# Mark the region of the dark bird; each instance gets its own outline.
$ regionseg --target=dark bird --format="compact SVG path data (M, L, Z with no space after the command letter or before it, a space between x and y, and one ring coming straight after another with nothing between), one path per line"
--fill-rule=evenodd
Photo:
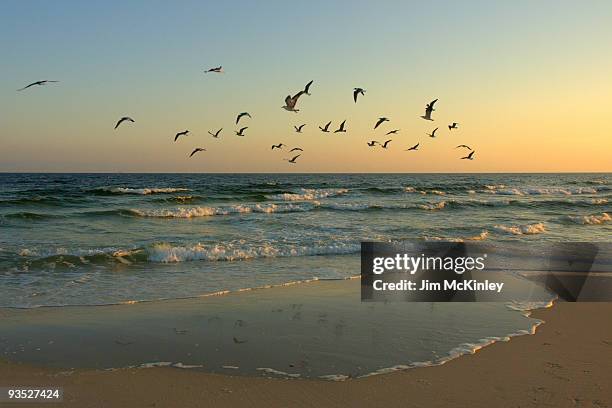
M251 115L247 112L243 112L239 114L238 113L236 120L236 124L238 124L238 123L242 117L246 116L250 118L251 118Z
M323 132L329 132L329 126L330 126L332 122L331 121L329 122L323 127L319 126L319 129Z
M206 149L202 148L198 148L200 147L196 148L191 152L191 153L189 157L191 158L193 155L197 153L202 151L206 151Z
M247 340L239 340L238 338L234 337L233 338L234 343L238 344L242 344L247 342Z
M179 132L175 135L174 142L176 142L180 136L185 136L189 134L189 130L184 130L186 131Z
M275 148L282 149L283 146L286 146L282 143L280 143L276 145L272 145L271 150L274 150Z
M117 129L123 122L128 121L133 123L135 122L132 118L125 116L127 117L122 117L116 124L114 128L115 129Z
M382 148L387 149L388 144L393 140L388 140L384 142L381 146Z
M334 133L345 132L346 132L345 128L344 128L346 120L344 120L340 125L338 129L334 131Z
M365 90L361 88L354 88L353 96L355 104L357 101L358 95L360 94L364 96L365 94Z
M386 135L395 134L399 132L401 130L399 129L396 129L392 130L386 133Z
M433 138L437 137L435 135L436 131L440 128L435 128L431 134L427 133L426 133L429 137Z
M282 108L288 111L295 112L295 113L299 112L299 109L296 109L295 106L297 104L299 97L305 93L305 91L300 91L292 97L291 95L287 95L285 99L285 106L282 106Z
M296 148L292 148L289 152L298 151L303 151L303 149L298 147L294 147Z
M311 94L309 93L309 89L313 82L313 80L312 80L308 83L307 83L304 89L304 92L305 94L310 96Z
M472 150L473 150L472 148L467 145L463 144L456 146L456 148L466 148L471 151Z
M369 146L372 147L376 145L377 144L381 144L377 141L373 140L369 142L367 142L368 147Z
M295 131L298 133L302 133L302 128L306 125L304 124L303 124L299 126L295 126L294 124Z
M449 130L456 129L458 128L458 123L454 122L450 125L448 125Z
M462 159L473 160L473 156L475 152L476 151L472 151L466 156L460 158Z
M417 144L413 146L408 149L404 150L407 151L418 150L419 144L421 143L417 143Z
M60 81L50 80L40 80L42 81L37 81L30 84L22 88L17 90L18 91L22 91L36 85L40 86L45 85L49 83L56 83Z
M379 118L374 127L375 130L380 124L381 124L386 121L389 121L389 119L385 117L380 117L382 118Z
M435 111L434 106L434 104L439 100L437 99L434 100L426 105L425 115L421 116L421 118L432 121L434 120L431 117L432 112Z
M209 69L204 71L204 73L211 73L209 72L218 73L223 73L222 65L218 67L211 68Z
M209 134L215 138L219 138L219 136L220 132L224 129L222 128L220 128L217 132L213 133L210 131L208 131Z
M297 155L290 159L283 159L289 162L290 163L294 164L296 163L296 159L302 155L300 154Z
M242 128L238 131L234 132L237 134L235 135L242 136L246 136L242 133L247 129L248 129L248 127L244 127Z

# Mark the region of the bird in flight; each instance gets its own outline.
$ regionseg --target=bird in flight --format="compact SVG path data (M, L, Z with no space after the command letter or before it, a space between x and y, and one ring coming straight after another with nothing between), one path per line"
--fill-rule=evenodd
M359 93L360 94L364 96L365 94L365 90L361 88L354 88L353 97L356 104Z
M472 150L473 150L472 148L467 145L463 144L456 146L456 148L466 148L471 151Z
M294 164L296 163L296 159L300 157L302 155L300 154L297 155L290 159L283 159L289 162L290 163Z
M17 90L18 91L22 91L36 85L40 86L45 85L49 83L56 83L60 81L52 80L40 80L42 81L37 81L30 84L22 88Z
M238 123L242 117L246 116L250 118L251 118L251 115L247 112L243 112L239 114L238 113L236 120L236 124L238 124Z
M117 129L123 122L128 121L133 123L135 122L132 118L125 116L127 117L122 117L116 124L114 128L115 129Z
M292 97L291 95L287 95L285 99L285 106L282 106L282 108L288 111L297 113L300 110L295 108L296 103L297 104L299 97L305 93L305 91L300 91Z
M294 125L295 131L298 133L302 133L302 128L306 125L304 124L297 126Z
M458 128L458 123L454 122L450 125L448 125L449 130L456 129Z
M329 130L328 129L332 122L331 121L329 122L323 127L319 126L319 129L323 132L329 132Z
M340 125L340 126L336 131L335 129L334 133L345 132L346 132L345 128L344 128L346 120L344 120Z
M426 120L433 121L433 120L431 117L432 112L435 111L434 106L434 105L438 100L437 98L426 105L425 115L424 115L420 117Z
M382 144L381 145L382 148L387 149L388 144L393 140L388 140L386 141Z
M381 144L377 141L373 140L369 142L367 142L368 147L369 146L372 147L376 145L377 144Z
M433 138L437 137L435 135L436 131L440 128L435 128L431 134L427 133L426 133L429 137Z
M461 159L473 160L473 156L475 152L475 151L472 150L467 156L461 157Z
M186 131L179 132L175 135L174 142L176 142L180 136L184 136L188 135L189 131L190 130L184 130Z
M210 131L208 131L209 134L215 138L219 138L219 136L220 132L224 129L222 128L220 128L220 129L216 131L218 132L213 133Z
M303 151L303 149L299 147L295 147L293 148L288 152L299 151Z
M198 148L200 147L196 148L191 152L191 153L189 157L191 158L193 155L197 153L202 151L206 151L206 149L202 148Z
M283 146L286 146L282 143L280 143L276 145L272 145L271 150L274 150L275 148L282 149Z
M378 126L387 121L389 121L389 119L385 117L381 117L380 119L379 117L374 127L375 130Z
M406 151L418 150L419 144L421 143L417 143L417 144L405 150Z
M242 128L238 131L235 132L237 136L245 136L243 132L247 129L248 129L248 127L244 127Z
M307 83L304 89L304 92L305 94L310 96L311 94L309 93L309 89L313 82L313 80L312 80L308 83Z
M224 72L221 65L218 67L211 68L209 69L204 71L204 73L222 73Z
M395 134L399 132L401 130L399 129L396 129L392 130L386 133L386 135Z

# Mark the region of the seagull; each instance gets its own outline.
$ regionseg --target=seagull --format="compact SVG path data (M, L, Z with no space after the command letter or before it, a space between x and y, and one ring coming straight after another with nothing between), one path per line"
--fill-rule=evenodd
M329 132L329 130L328 129L332 122L331 121L329 122L323 127L319 126L319 129L323 132Z
M387 149L387 145L393 140L388 140L384 142L381 146L382 148Z
M300 96L306 92L304 91L300 91L292 97L291 95L287 95L285 99L285 106L282 106L282 108L288 111L295 112L295 113L299 112L299 109L295 109L295 106Z
M434 106L434 104L439 100L437 99L434 100L426 105L425 115L420 117L426 120L433 121L433 120L431 117L432 112L435 111Z
M191 152L191 153L189 157L191 158L194 154L202 151L206 151L206 149L202 148L198 148L200 147L196 148Z
M418 150L419 144L421 143L417 143L417 144L413 146L408 149L407 149L404 151Z
M283 146L286 146L282 143L280 143L276 145L272 145L271 150L274 150L275 148L282 149Z
M386 133L386 135L395 134L399 132L401 130L399 129L396 129L392 130Z
M224 129L222 128L220 128L217 132L213 133L210 131L208 131L209 134L215 138L219 138L219 136L220 132Z
M456 129L458 128L458 123L454 122L450 125L448 125L449 130Z
M473 160L473 156L475 152L475 151L472 150L467 156L463 157L460 158L462 159Z
M250 118L251 118L251 115L247 112L243 112L238 115L237 114L236 123L237 125L239 121L243 116L246 116Z
M456 148L466 148L471 151L472 150L473 150L472 148L467 145L463 144L456 146Z
M364 95L365 95L365 90L361 88L354 88L353 97L356 104L357 100L359 94Z
M218 67L211 68L209 69L204 71L204 73L211 73L209 72L218 73L223 73L222 65Z
M297 155L290 159L283 159L289 162L290 163L294 164L296 163L296 159L302 155L300 154Z
M376 145L377 143L380 144L378 141L373 140L369 142L367 142L368 147L369 146L372 147Z
M334 133L345 132L347 131L344 128L344 127L346 120L344 120L340 125L340 126L336 131L335 129Z
M304 124L303 124L299 126L295 126L294 124L295 131L298 133L302 133L302 128L306 125Z
M235 132L237 136L246 136L242 133L247 129L248 129L248 127L244 127L239 130L240 131Z
M26 89L36 85L40 86L45 85L49 83L56 83L60 81L52 80L40 80L42 81L37 81L30 84L22 88L17 90L18 91L22 91Z
M184 130L186 131L179 132L175 135L174 142L176 142L180 136L184 136L188 135L189 131L190 130Z
M305 94L310 96L311 94L309 93L309 89L313 82L313 80L312 80L307 84L306 85L304 89L304 92Z
M116 124L114 128L115 129L117 129L123 122L128 121L133 123L135 122L132 118L125 116L127 117L122 117Z
M435 134L438 129L437 127L436 130L435 128L431 134L427 133L426 134L432 138L435 138L436 137Z
M379 118L374 127L375 130L380 124L381 124L386 121L389 121L389 119L385 117L380 117L382 118Z
M296 148L292 148L289 152L298 151L303 151L303 149L299 147L294 147Z

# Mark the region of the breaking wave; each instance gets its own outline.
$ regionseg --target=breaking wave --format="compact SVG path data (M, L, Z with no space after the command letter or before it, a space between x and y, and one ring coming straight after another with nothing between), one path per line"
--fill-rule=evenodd
M532 235L544 233L546 232L546 228L545 224L541 223L534 223L536 224L515 225L511 226L497 225L493 227L497 230L509 233L516 235Z

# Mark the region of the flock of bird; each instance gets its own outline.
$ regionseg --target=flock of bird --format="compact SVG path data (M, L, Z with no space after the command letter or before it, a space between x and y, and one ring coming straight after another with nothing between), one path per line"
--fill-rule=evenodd
M305 87L294 95L287 95L285 99L285 105L281 107L290 112L298 113L299 109L295 108L301 95L311 95L310 90L313 80L310 80ZM434 105L438 102L438 98L425 105L425 114L420 117L428 121L434 121L432 114L435 110ZM456 148L467 149L468 154L459 158L463 160L473 160L475 152L469 145L461 144L456 146ZM16 91L22 91L34 86L40 86L60 82L53 80L36 81ZM378 145L385 150L394 139L389 139L381 143L376 140L372 140L366 143L370 147L374 147ZM356 104L360 95L365 96L365 89L356 86L353 91L353 99ZM116 130L121 125L126 122L135 123L135 120L128 116L124 116L117 121L114 128ZM236 127L243 118L253 119L249 112L240 112L236 118L235 123ZM381 117L376 120L373 129L375 130L386 122L390 122L390 118ZM333 133L343 133L347 132L346 125L346 120L343 120L338 127ZM329 121L323 126L318 127L321 132L326 133L333 132L329 129L333 121ZM223 73L223 67L219 66L205 70L204 73ZM177 133L174 137L174 142L177 142L180 138L189 134L190 130L185 130ZM244 126L235 131L236 136L244 137L248 126ZM271 150L281 150L288 146L283 143L279 143L271 146ZM294 165L301 154L301 153L289 158L282 159ZM197 147L188 155L189 159L197 153L207 150L201 147ZM223 128L219 128L216 132L207 131L214 138L219 138ZM306 124L294 125L295 133L301 133ZM449 132L458 129L458 123L454 122L448 125ZM420 143L417 143L404 151L415 151L419 149ZM397 134L401 129L393 129L386 132L385 136ZM426 134L431 138L435 138L439 127L437 127L430 133ZM288 153L305 151L300 147L292 147Z

